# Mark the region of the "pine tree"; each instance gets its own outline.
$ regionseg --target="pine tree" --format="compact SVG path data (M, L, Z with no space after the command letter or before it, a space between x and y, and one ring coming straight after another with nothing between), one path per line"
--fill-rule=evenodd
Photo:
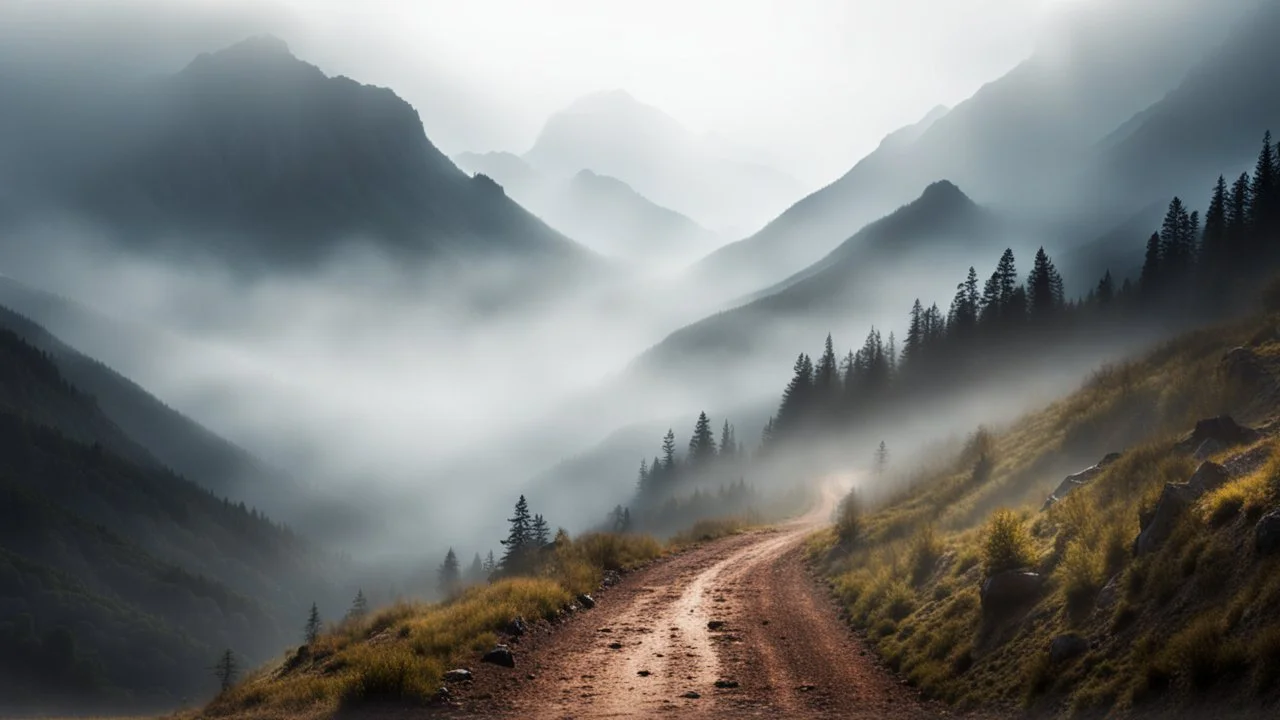
M502 572L509 574L514 574L525 570L533 537L532 519L525 496L521 494L515 506L514 516L508 519L510 526L508 537L500 542L505 548L500 564Z
M1139 283L1141 293L1148 298L1158 295L1161 290L1162 281L1161 252L1161 239L1159 233L1153 233L1147 242L1143 266L1141 271Z
M689 464L694 467L702 467L709 463L716 455L716 445L709 419L703 410L697 419L694 430L689 442L688 451Z
M1041 246L1035 256L1032 269L1026 283L1031 315L1043 318L1056 313L1064 302L1061 277Z
M442 563L437 570L437 588L440 595L447 598L456 593L461 588L461 579L460 566L454 550L450 546Z
M466 580L469 585L475 585L479 584L485 580L487 576L484 564L478 551L474 556L473 560L467 572Z
M304 631L305 644L309 646L315 643L322 628L322 623L317 604L313 602L307 620Z
M348 611L347 616L349 619L358 620L362 619L368 615L368 602L362 590L363 589L359 589L354 599L351 607Z
M773 435L789 432L805 413L810 399L812 387L812 364L808 356L801 353L794 364L793 377L784 392L772 431Z
M946 327L945 320L937 304L933 303L929 309L925 312L926 343L930 345L936 344L944 336Z
M1277 189L1277 158L1271 142L1271 134L1269 130L1265 133L1263 145L1256 162L1254 173L1250 187L1252 202L1250 208L1250 222L1257 236L1266 237L1271 229L1273 205Z
M948 315L949 323L954 329L957 337L963 338L968 336L977 323L981 297L978 287L978 278L975 270L971 265L966 279L956 286L956 293L953 299Z
M1208 208L1205 215L1204 232L1201 259L1202 264L1214 274L1221 271L1228 253L1228 244L1229 230L1228 226L1227 189L1225 178L1220 175L1214 188Z
M1013 313L1014 295L1018 287L1018 274L1016 269L1015 258L1011 249L1007 248L1002 255L996 267L997 286L1002 307L1002 319L1009 320ZM1022 309L1018 308L1017 314L1021 315Z
M550 541L549 525L541 514L535 514L533 520L531 528L533 548L538 549L546 546Z
M483 565L483 569L486 577L491 578L496 574L498 567L492 550L488 551L488 552Z
M888 450L885 442L881 441L876 451L874 460L875 464L875 473L877 477L882 477L885 473L888 464L889 456Z
M719 445L719 457L733 457L735 453L735 449L730 427L727 417L722 428L721 439Z
M239 664L232 650L228 648L224 651L215 664L213 668L214 675L219 682L221 692L225 693L232 687L239 674Z
M674 470L676 463L676 459L675 455L676 451L675 436L673 430L669 428L668 432L664 437L662 447L663 457L662 464L663 472L669 474Z
M1114 282L1111 274L1108 268L1095 290L1095 298L1098 305L1105 307L1109 305L1113 299L1114 295Z
M898 354L895 335L891 330L889 337L887 348L887 361L889 369L891 375L896 373L898 365Z
M918 363L926 332L925 326L924 309L918 297L914 302L910 311L907 334L904 340L902 352L903 360L905 365Z
M814 386L816 395L825 400L834 395L838 379L838 369L831 336L828 332L824 346L824 351L815 369Z

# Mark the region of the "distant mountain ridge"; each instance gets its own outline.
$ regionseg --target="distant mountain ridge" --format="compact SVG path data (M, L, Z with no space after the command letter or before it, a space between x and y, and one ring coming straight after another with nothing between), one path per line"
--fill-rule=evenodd
M509 153L462 153L454 158L456 164L467 171L487 175L500 184L517 201L565 235L604 255L620 259L640 268L659 270L670 270L684 265L711 250L718 242L718 236L687 217L653 202L619 179L582 169L566 180L543 174L519 157Z
M1000 246L1007 233L1006 223L990 211L978 206L950 181L934 182L914 201L862 229L816 263L769 288L749 296L742 305L707 317L676 331L638 358L632 370L658 375L695 373L727 378L743 371L739 363L758 363L767 358L785 361L782 353L809 341L818 332L866 332L865 324L881 313L886 302L900 302L914 294L935 290L938 273L959 276L975 257L983 257Z
M617 90L586 95L548 119L530 149L521 157L533 167L546 174L567 179L584 169L617 178L660 206L667 207L718 233L747 232L769 220L803 193L803 185L786 174L761 164L724 155L724 144L699 137L661 110L637 100L625 91Z
M1189 2L1177 14L1164 14L1157 0L1131 0L1110 4L1106 13L1084 10L1070 20L1062 37L944 113L933 112L919 123L894 134L841 178L795 203L757 233L715 252L691 270L692 283L725 287L725 300L759 289L804 268L873 219L910 200L928 184L944 177L956 182L981 201L1033 216L1079 218L1075 203L1081 189L1072 185L1093 159L1093 145L1177 84L1199 60L1195 50L1211 48L1248 3L1243 0Z

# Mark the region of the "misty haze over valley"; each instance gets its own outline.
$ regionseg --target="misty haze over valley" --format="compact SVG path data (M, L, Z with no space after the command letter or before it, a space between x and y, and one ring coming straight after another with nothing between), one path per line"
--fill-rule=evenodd
M469 692L437 694L458 654L433 654L520 636L475 620L478 639L422 640L408 601L523 609L500 581L555 581L571 612L623 569L687 583L689 573L738 567L715 592L824 572L858 630L876 632L876 602L926 590L927 571L903 586L876 585L900 574L921 525L952 534L938 567L959 567L978 527L1000 509L1048 494L1065 475L1187 429L1179 413L1247 408L1267 439L1271 407L1162 396L1139 407L1128 392L1160 384L1183 387L1166 364L1237 343L1277 267L1272 245L1280 218L1280 2L1274 0L905 0L716 3L0 0L0 713L165 712L198 706L228 717L320 717L377 684L282 690L331 641L337 656L405 620L399 639L413 638L422 687L397 686L387 698L419 694L479 714L656 713L653 705L538 706L540 691L494 691L479 672ZM1008 697L964 696L959 641L912 666L907 613L871 642L923 696L917 700L1012 712ZM841 696L774 698L783 717L841 715ZM730 657L675 670L729 689ZM1050 716L1082 698L1054 685L1062 700L1023 708ZM275 693L323 697L323 710L284 704ZM1249 361L1248 385L1271 370L1263 348ZM1001 632L982 629L966 657L981 655ZM1124 418L1077 428L1102 406ZM570 625L546 657L578 641ZM928 584L933 603L962 588ZM1158 497L1143 497L1145 534ZM1044 539L1052 524L1022 517Z

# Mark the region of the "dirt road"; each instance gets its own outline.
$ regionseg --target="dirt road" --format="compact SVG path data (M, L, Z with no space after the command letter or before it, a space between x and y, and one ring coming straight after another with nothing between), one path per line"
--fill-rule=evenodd
M802 561L802 540L829 515L824 507L804 518L776 529L756 531L711 542L635 573L601 596L597 606L550 633L524 638L517 649L518 668L477 667L475 682L459 689L459 716L517 716L523 718L738 717L831 718L915 718L940 716L940 709L920 703L914 692L876 664L872 655L838 618L834 603L807 572Z

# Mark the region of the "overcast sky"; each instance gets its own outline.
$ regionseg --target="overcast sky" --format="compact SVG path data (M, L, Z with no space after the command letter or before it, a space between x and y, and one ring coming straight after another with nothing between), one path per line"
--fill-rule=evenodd
M1070 5L1098 0L477 0L0 0L5 16L25 19L20 31L32 43L50 34L112 31L130 39L109 53L120 57L165 51L168 64L178 64L194 44L224 44L249 31L271 31L286 39L296 54L329 72L392 88L418 107L432 140L449 154L467 150L527 150L547 116L585 93L618 88L661 108L697 132L715 131L731 141L758 149L779 166L815 186L835 178L875 146L883 135L920 117L937 104L954 105L1026 57L1050 19ZM39 32L31 30L32 18L43 18Z
M294 19L307 30L290 39L294 49L336 72L349 72L399 90L419 107L433 140L445 150L526 150L546 117L586 92L618 88L661 108L696 131L716 131L732 141L756 147L811 184L831 180L876 145L883 135L924 115L933 105L957 103L1028 55L1047 18L1075 0L615 0L464 0L415 2L367 2L294 0Z

